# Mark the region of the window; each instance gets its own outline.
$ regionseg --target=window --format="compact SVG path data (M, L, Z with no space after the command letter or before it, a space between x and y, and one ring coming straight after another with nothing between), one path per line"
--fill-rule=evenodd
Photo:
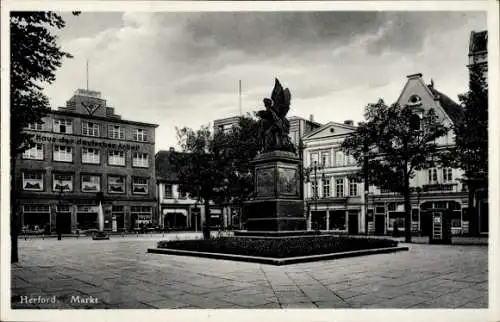
M336 197L343 197L344 195L344 180L343 178L341 179L336 179Z
M181 199L186 199L187 197L187 192L183 189L182 185L178 185L178 198Z
M318 198L318 188L317 183L318 182L315 181L311 182L312 198L314 199Z
M68 162L72 162L72 147L68 146L62 146L56 145L54 146L53 155L53 160L55 161Z
M147 137L147 131L143 129L136 129L134 135L134 140L137 141L142 142L146 142L148 138Z
M124 129L122 128L118 125L108 125L108 136L109 138L118 139L124 139Z
M32 123L28 124L26 128L30 130L32 130L41 131L43 127L43 122L41 123Z
M319 161L318 158L318 153L312 153L311 156L311 166L312 166Z
M23 189L23 190L32 191L42 191L44 190L43 179L43 173L41 172L27 171L22 173Z
M148 156L148 154L146 153L141 153L135 152L133 156L133 160L132 165L135 167L145 167L145 168L149 167Z
M336 151L335 154L335 165L338 166L343 166L344 164L344 155L342 151Z
M55 119L53 125L53 131L57 133L62 133L71 134L73 133L72 128L72 122L71 120L59 119Z
M42 160L43 160L44 157L43 152L43 145L39 143L38 143L28 150L25 151L22 156L23 159Z
M110 150L109 153L108 157L108 161L109 165L115 165L124 166L125 164L125 155L124 151L112 150Z
M451 217L451 226L455 228L460 228L463 226L461 225L462 217L461 219L462 214L460 210L456 211L453 211Z
M346 214L344 210L331 210L329 214L329 229L332 230L346 230Z
M328 167L329 165L329 153L327 152L322 152L321 155L321 165L325 167Z
M146 178L133 178L132 191L132 193L137 194L147 194L148 192L148 179Z
M81 178L81 188L82 192L97 192L101 191L100 182L100 176L96 175L82 175Z
M125 180L126 180L124 176L110 176L112 175L108 176L108 192L111 193L125 193Z
M429 183L436 183L437 181L437 169L433 168L429 169L428 170L428 179Z
M450 168L444 168L442 169L443 177L443 181L445 182L449 182L453 181L452 169Z
M328 179L324 179L323 182L323 198L330 197L330 180Z
M148 224L151 224L152 220L152 207L148 206L131 206L131 215L133 223L133 228L137 228L142 227Z
M100 162L100 154L98 149L94 148L82 148L82 163L95 164L99 164Z
M173 185L171 184L166 184L165 187L165 198L170 199L174 198L173 197Z
M58 192L69 192L73 191L73 177L72 175L64 174L53 174L53 191Z
M345 157L345 164L348 165L356 165L356 161L354 157L351 155L346 154Z
M358 196L358 183L354 180L356 179L349 179L349 196Z
M405 213L403 212L388 212L389 218L388 228L393 230L396 225L399 231L404 231L405 227Z
M82 122L82 135L89 136L93 136L98 137L99 135L99 124L91 122Z

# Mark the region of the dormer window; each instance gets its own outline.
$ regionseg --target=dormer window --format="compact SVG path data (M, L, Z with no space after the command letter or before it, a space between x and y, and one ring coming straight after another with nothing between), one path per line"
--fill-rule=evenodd
M417 105L421 104L422 100L420 96L416 95L411 95L408 101L408 104L411 105Z

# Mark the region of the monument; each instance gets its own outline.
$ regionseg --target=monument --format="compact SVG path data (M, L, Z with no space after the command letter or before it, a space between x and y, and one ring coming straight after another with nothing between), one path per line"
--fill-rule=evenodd
M291 94L288 88L284 89L277 78L271 96L263 100L265 109L258 112L260 132L261 153L256 156L252 162L254 166L254 199L244 203L243 210L247 218L247 231L238 231L235 235L248 235L255 236L262 235L281 236L306 234L306 219L304 215L304 209L300 186L300 159L295 152L295 148L289 137L289 122L286 117L290 107Z

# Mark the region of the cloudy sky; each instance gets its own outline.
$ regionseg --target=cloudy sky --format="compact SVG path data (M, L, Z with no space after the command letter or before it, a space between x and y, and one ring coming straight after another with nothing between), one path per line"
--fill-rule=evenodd
M318 122L353 120L362 121L364 107L380 98L391 103L398 97L406 81L406 75L421 72L428 83L432 77L437 88L454 99L467 88L467 56L470 31L486 29L486 14L479 12L218 12L154 13L141 12L109 13L85 12L78 16L63 14L67 22L66 28L58 33L62 48L74 55L73 59L65 60L57 75L57 80L45 89L53 107L64 106L76 88L86 88L86 60L89 59L89 89L100 91L122 118L159 124L156 134L156 150L165 149L176 145L175 126L199 127L216 119L239 114L238 97L238 80L242 81L242 113L259 110L263 98L269 96L276 76L292 92L292 104L290 114L308 118L311 113Z

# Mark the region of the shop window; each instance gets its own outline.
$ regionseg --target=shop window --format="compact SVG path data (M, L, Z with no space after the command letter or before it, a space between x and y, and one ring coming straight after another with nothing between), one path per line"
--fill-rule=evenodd
M125 155L124 151L114 150L110 150L108 156L108 161L109 165L125 166Z
M125 182L126 180L124 176L108 176L108 192L111 193L116 193L121 194L125 193Z
M81 178L81 191L84 192L97 192L101 191L100 186L100 176L96 175L82 175Z
M24 159L39 160L43 160L44 158L43 144L39 143L37 143L31 148L27 150L22 154L22 158Z
M98 149L94 148L82 148L82 163L91 164L99 164L100 162L100 152Z
M390 212L388 213L389 215L389 229L393 229L396 224L397 226L400 231L405 229L405 213L403 212Z
M346 230L346 214L344 210L331 210L329 213L329 229L332 230Z
M50 209L48 205L34 204L23 205L23 226L22 228L23 232L37 232L39 233L43 231L50 232Z
M135 177L134 179L133 177L132 192L134 194L147 194L148 192L148 179L144 178L139 178Z
M453 211L451 215L451 226L455 228L461 228L462 225L461 224L462 215L461 211Z
M148 206L132 206L131 209L131 215L133 228L140 228L145 227L151 224L152 222L152 207Z
M23 189L23 190L30 191L43 191L44 189L43 178L43 174L42 172L30 171L26 171L22 173Z
M53 174L53 191L58 192L69 192L73 191L73 177L72 175L64 174Z

